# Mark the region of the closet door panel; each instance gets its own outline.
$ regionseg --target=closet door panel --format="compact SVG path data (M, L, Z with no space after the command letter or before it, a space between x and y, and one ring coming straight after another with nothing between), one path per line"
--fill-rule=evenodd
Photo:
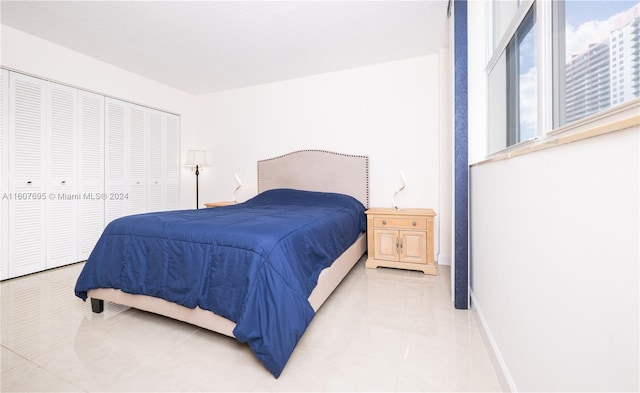
M130 144L128 167L129 171L129 192L128 196L129 202L128 214L137 214L147 212L147 115L146 108L137 105L129 104L128 109L129 126L128 130Z
M7 278L8 269L7 265L8 259L8 253L9 205L10 201L8 191L8 176L9 172L8 159L8 133L9 104L8 93L9 75L7 70L0 69L0 280Z
M83 196L80 201L78 226L79 230L78 251L78 260L86 260L90 254L104 228L105 199L104 152L104 97L96 94L80 91L79 96L79 126L80 188Z
M13 277L45 269L45 230L46 196L44 180L45 174L43 169L46 155L44 143L46 116L46 82L25 75L10 73L9 80L10 85L9 110L9 139L11 143L9 150L9 161L12 165L9 181L9 192L11 196L9 211L9 220L11 227L8 240L9 250L8 277Z
M127 104L121 101L108 98L105 101L105 177L105 226L114 219L127 215L128 209L128 183L127 164L129 153L127 131Z
M80 200L77 170L78 161L77 156L78 122L78 90L53 83L47 83L47 130L46 134L48 157L46 168L47 168L48 197L47 202L47 258L46 267L51 268L73 263L78 261L77 242L77 225L79 200Z
M163 151L165 132L165 121L163 113L155 110L149 110L148 157L148 176L147 199L147 205L148 211L163 211L163 174L164 170L163 161Z
M163 190L164 202L163 204L164 210L175 210L179 209L179 169L180 165L179 160L180 139L179 138L180 120L179 116L169 114L165 114L165 138L163 159L165 172L163 178Z

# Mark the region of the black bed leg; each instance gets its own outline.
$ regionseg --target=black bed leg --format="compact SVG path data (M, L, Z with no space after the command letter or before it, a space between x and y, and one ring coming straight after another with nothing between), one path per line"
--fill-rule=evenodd
M92 312L97 313L102 313L104 309L104 301L100 299L97 299L91 298L91 302Z

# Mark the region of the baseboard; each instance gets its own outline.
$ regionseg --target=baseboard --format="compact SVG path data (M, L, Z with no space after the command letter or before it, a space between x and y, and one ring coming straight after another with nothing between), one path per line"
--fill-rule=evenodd
M508 392L518 392L507 366L488 326L476 297L470 287L469 291L471 299L471 310L476 319L479 324L481 334L485 342L491 349L489 352L492 362L496 371L497 377L503 391Z
M438 253L437 260L438 265L451 265L451 256L447 255L439 254Z

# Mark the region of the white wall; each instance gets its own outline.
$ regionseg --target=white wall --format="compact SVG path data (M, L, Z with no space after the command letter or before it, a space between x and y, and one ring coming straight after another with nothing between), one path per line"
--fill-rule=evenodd
M244 184L237 194L239 202L252 197L256 194L256 161L301 149L321 149L344 153L366 155L370 157L370 206L392 207L391 196L400 186L401 180L399 172L403 170L407 179L407 188L396 198L400 207L432 207L439 213L442 183L440 178L441 162L450 162L450 156L442 157L440 143L450 137L448 117L443 122L441 105L450 101L442 96L440 68L443 67L439 54L398 61L200 96L198 100L198 145L207 149L211 166L200 175L200 201L230 200L235 186L234 172L238 174ZM435 231L448 236L450 232L450 217L438 216L440 228Z
M629 129L505 160L472 166L470 170L470 237L472 306L479 314L510 389L516 391L639 391L639 333L640 153L640 127ZM469 34L469 127L470 159L475 162L486 153L486 121L486 91L484 34ZM482 2L469 2L469 32L484 32L485 11Z
M119 68L66 48L41 39L5 25L1 25L1 49L0 65L4 67L54 81L97 92L102 94L181 115L181 150L184 158L186 147L194 144L196 124L195 107L196 96L181 91ZM181 207L188 207L196 192L183 184L190 182L193 175L184 167L181 173Z
M439 95L440 117L440 150L439 165L440 169L439 198L439 207L437 211L441 224L439 234L439 243L436 258L439 264L451 265L453 258L453 246L452 235L454 231L453 224L453 198L452 194L453 184L453 160L452 95L453 90L451 77L452 71L452 61L449 49L441 49L439 55L440 66L439 71L440 91ZM452 299L454 287L452 284Z
M630 129L498 162L471 167L471 283L474 307L480 311L515 388L520 391L639 391L639 333L640 145L640 127Z

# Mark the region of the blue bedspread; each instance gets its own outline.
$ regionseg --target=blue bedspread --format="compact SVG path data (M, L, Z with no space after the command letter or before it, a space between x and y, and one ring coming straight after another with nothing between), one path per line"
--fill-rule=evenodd
M110 223L97 243L77 281L75 294L85 300L89 289L116 288L128 293L154 296L191 308L198 306L236 322L235 337L241 342L247 342L255 354L277 378L315 313L307 299L316 285L320 272L345 251L366 228L364 206L355 199L345 195L284 189L265 191L245 203L220 208L153 213L123 217Z

